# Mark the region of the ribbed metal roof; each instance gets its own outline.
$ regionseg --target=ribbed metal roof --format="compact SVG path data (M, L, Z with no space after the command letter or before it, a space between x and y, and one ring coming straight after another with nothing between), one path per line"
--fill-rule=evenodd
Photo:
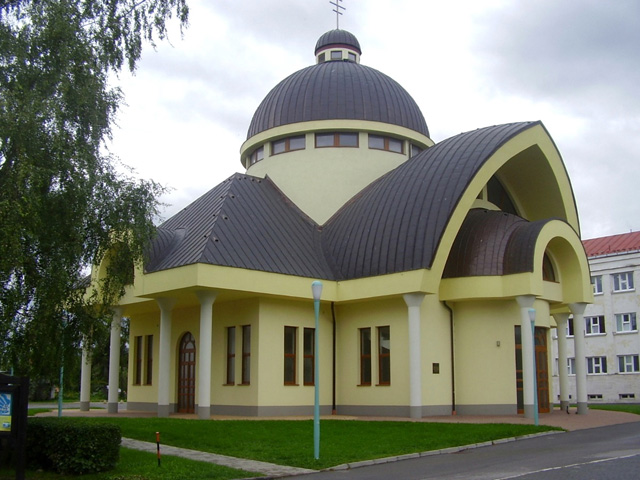
M323 258L318 226L301 212L278 190L270 179L263 179L241 174L235 174L205 194L159 227L157 236L152 244L145 267L147 273L198 263L235 267L253 270L290 274L313 278L332 278L333 274Z
M534 257L536 241L541 229L549 220L533 222L528 221L515 215L503 212L480 209L470 210L457 235L449 255L443 274L443 278L478 276L501 275L528 272L534 272Z
M612 255L622 253L636 251L640 251L640 232L632 232L624 234L620 234L584 240L583 243L588 257Z
M524 122L484 128L452 137L420 153L369 186L331 218L323 228L323 242L326 256L331 259L340 278L358 278L426 268L431 268L436 252L445 229L462 195L470 182L490 156L508 140L540 122Z
M318 40L314 52L317 55L320 50L328 48L332 46L347 46L352 48L360 54L362 53L359 42L353 34L345 30L337 29L326 32Z
M333 61L310 66L295 73L286 78L270 91L255 112L248 130L247 138L269 129L288 124L308 121L341 119L375 121L405 127L429 137L427 124L417 104L403 87L385 74L366 66L352 62L340 61Z

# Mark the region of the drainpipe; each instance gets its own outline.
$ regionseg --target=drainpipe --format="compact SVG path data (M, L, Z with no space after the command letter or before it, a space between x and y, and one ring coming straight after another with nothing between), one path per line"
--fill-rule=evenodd
M337 333L335 307L335 302L331 302L331 310L333 325L333 336L332 340L333 344L332 361L332 414L336 415L337 411L336 402L336 339Z
M455 385L455 367L454 344L454 316L452 308L448 305L446 301L441 302L449 312L450 324L450 337L451 359L451 375L452 389L451 393L452 411L452 415L456 415L456 408Z

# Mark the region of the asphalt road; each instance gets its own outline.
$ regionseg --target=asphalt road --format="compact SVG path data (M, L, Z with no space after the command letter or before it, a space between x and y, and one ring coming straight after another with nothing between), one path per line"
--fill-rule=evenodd
M640 479L640 422L574 431L468 450L457 453L431 456L339 471L329 471L301 476L288 477L288 479L321 480L390 480L425 480L429 479L450 480L456 479L491 480L557 480L581 480Z

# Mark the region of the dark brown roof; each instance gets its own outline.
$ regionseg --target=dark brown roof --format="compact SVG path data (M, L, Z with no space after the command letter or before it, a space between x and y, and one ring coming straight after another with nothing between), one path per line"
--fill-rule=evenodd
M621 234L585 240L584 239L583 243L588 257L601 256L636 251L640 251L640 232L629 232L631 233Z
M345 30L337 29L326 32L317 41L314 53L316 55L322 50L335 46L347 46L352 48L360 54L362 53L360 45L355 35Z
M255 112L249 128L247 138L269 129L284 125L307 121L341 119L375 121L405 127L429 137L427 124L417 104L404 88L391 78L376 70L353 62L340 62L336 61L317 64L298 71L285 79L270 91Z
M423 151L367 187L343 207L322 228L310 220L277 189L271 180L236 174L207 193L161 226L146 264L146 271L150 272L196 263L203 263L332 280L352 279L427 268L431 267L445 229L461 197L469 183L492 154L508 140L540 122L525 122L484 128L455 136ZM536 226L517 228L517 216L509 215L488 226L480 225L496 239L501 230L513 228L513 232L503 238L503 273L517 272L530 256L530 246L535 246ZM475 227L466 221L456 242L472 237ZM486 266L478 264L475 270L486 271Z
M541 229L549 220L530 222L515 215L503 212L480 209L471 209L467 215L457 235L449 255L442 278L477 276L502 275L534 271L534 256L536 241Z

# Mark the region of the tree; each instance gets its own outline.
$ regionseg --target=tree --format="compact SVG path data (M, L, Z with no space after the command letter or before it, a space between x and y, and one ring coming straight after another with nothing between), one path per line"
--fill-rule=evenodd
M168 22L177 18L181 33L189 17L185 0L0 0L0 285L0 369L12 367L19 373L56 378L63 339L67 350L79 346L83 335L104 327L105 311L97 306L116 304L130 280L133 264L140 261L153 234L163 187L152 181L137 180L131 172L124 174L106 147L123 93L109 84L109 78L126 68L134 72L144 44L166 39ZM109 252L116 252L110 255L107 278L101 286L100 294L87 298L82 278Z

